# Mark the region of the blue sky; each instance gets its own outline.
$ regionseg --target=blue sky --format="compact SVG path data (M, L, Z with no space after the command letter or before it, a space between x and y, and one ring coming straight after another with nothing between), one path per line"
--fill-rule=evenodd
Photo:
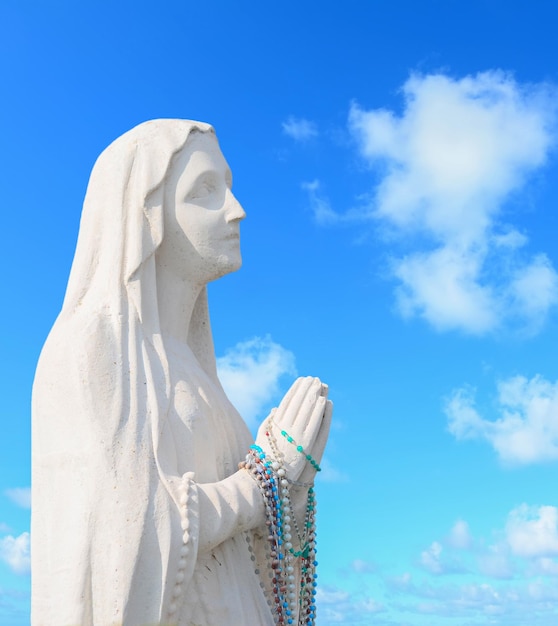
M82 202L93 161L113 139L142 121L163 116L212 122L235 178L235 193L249 215L242 225L243 269L210 286L211 315L222 380L252 428L298 375L317 375L329 384L336 413L318 490L320 567L319 623L388 626L558 626L558 504L555 485L558 456L558 235L557 10L553 2L422 0L261 3L223 0L143 2L3 0L0 6L2 99L3 305L0 310L3 413L0 464L0 626L23 626L29 623L30 391L38 353L61 305L76 239Z

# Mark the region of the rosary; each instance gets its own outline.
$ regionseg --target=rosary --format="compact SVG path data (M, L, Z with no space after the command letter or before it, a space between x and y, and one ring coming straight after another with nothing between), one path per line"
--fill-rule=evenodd
M265 434L268 439L269 446L275 458L271 458L257 445L252 445L245 461L239 464L239 468L247 469L257 481L264 500L267 532L267 556L269 586L260 583L266 594L277 625L315 626L317 577L316 570L316 502L312 483L304 483L288 479L284 464L284 454L279 450L273 430L274 422L270 416ZM308 488L308 493L305 517L301 528L297 522L292 506L290 491L290 485ZM283 429L280 434L303 455L316 471L321 471L318 463ZM248 535L247 540L252 560L256 560Z

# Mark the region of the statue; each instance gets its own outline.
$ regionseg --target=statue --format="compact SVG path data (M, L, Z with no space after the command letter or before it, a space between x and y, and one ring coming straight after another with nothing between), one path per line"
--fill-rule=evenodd
M205 285L240 267L239 224L246 214L231 192L231 175L211 125L183 120L153 120L131 130L112 143L95 162L86 194L77 247L63 306L41 353L33 389L32 626L142 626L158 624L181 626L266 626L274 624L315 624L310 571L315 554L312 484L327 440L332 410L325 385L315 378L299 378L257 433L255 445L243 420L226 397L217 376Z

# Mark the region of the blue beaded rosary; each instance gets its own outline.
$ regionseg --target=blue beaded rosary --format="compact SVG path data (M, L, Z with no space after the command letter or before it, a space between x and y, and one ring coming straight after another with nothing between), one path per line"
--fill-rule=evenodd
M305 453L303 446L297 445L293 438L284 430L282 429L281 434L288 442L293 444L296 448L298 452L302 454L317 472L321 471L321 468L317 462L313 458L310 454Z
M311 483L301 483L289 480L284 467L283 455L279 449L272 429L273 423L270 418L266 433L274 458L269 456L256 444L252 445L245 461L238 466L248 470L256 480L264 499L268 535L267 550L268 573L269 577L268 601L277 626L315 626L316 614L316 565L316 527L315 522L316 504L314 490ZM301 533L293 511L290 493L290 484L308 487L308 494L306 512ZM316 471L320 471L318 463L299 446L285 431L281 431L281 435L294 445ZM293 543L293 532L298 542L297 547ZM266 591L266 586L262 581L261 586Z

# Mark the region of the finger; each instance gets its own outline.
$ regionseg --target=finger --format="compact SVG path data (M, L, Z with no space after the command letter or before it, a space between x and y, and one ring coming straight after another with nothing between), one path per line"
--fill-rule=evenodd
M305 402L310 402L312 406L317 398L319 387L319 381L311 377L299 379L300 382L293 394L291 394L282 401L276 416L276 423L287 429L292 427L295 422L297 417L301 412L307 414L309 407L305 407Z
M308 420L309 416L314 409L318 399L323 398L321 395L322 387L320 380L317 378L309 378L305 396L301 393L294 397L289 406L289 411L293 413L292 418L297 421L302 428L304 428Z
M314 459L319 463L322 458L328 438L331 424L333 409L333 403L329 400L327 400L321 425L313 447L311 453Z
M306 463L310 461L306 458L307 450L311 449L318 433L319 427L319 422L323 417L326 404L326 399L321 396L317 396L309 414L306 408L301 410L302 416L297 413L298 423L297 421L298 428L294 425L285 428L284 423L279 424L275 421L275 427L277 430L277 444L283 452L285 463L290 466L289 474L291 478L295 478L304 470ZM315 385L315 391L319 392L319 385ZM308 423L311 423L313 430L308 429Z
M319 397L316 402L315 406L312 413L309 418L313 425L313 428L306 425L300 434L294 428L291 432L296 434L292 435L294 441L294 451L297 456L300 455L304 458L313 447L315 441L318 434L320 424L324 413L326 400L322 397Z
M299 390L301 385L304 383L305 379L300 377L295 380L281 401L278 407L273 409L266 420L262 424L262 428L270 420L277 425L281 422L281 418L289 405L293 397Z
M321 462L329 434L331 423L333 408L333 403L328 400L326 404L323 418L319 432L317 436L313 447L309 451L313 459L319 464ZM316 473L315 469L309 462L301 474L301 482L309 483L313 482Z
M294 382L289 389L281 401L279 407L282 411L289 404L292 398L296 393L300 386L305 380L303 377L298 377Z
M310 415L302 433L299 438L299 440L307 454L313 448L321 428L327 401L324 397L320 396L317 400L314 409Z
M320 430L323 419L327 401L324 396L320 396L316 399L314 407L310 415L305 416L305 423L302 422L302 417L301 415L300 426L302 430L300 437L303 441L303 445L306 447L312 447Z

